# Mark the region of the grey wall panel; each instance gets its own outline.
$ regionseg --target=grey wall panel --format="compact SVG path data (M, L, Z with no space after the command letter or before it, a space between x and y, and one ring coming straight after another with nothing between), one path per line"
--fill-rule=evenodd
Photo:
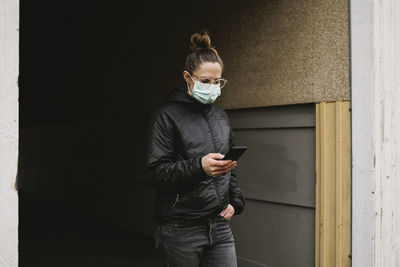
M282 129L254 129L234 130L235 143L239 145L247 145L248 149L238 163L237 172L241 187L246 197L268 201L311 207L315 207L315 132L314 128L286 128Z
M231 225L235 240L238 258L239 267L256 267L260 266L281 267L310 267L314 266L314 242L315 217L314 210L310 208L296 207L284 205L254 201L247 201L247 205L243 214L239 216L235 216L231 221Z
M236 129L239 128L263 128L306 127L315 127L315 104L305 104L303 105L295 105L271 107L240 109L226 111L228 112L232 128Z
M314 267L315 233L315 104L308 105L297 105L228 111L234 133L235 145L247 145L249 149L239 161L236 171L239 183L247 202L244 214L235 217L231 222L237 248L238 262L239 266L252 267L266 266L275 267Z

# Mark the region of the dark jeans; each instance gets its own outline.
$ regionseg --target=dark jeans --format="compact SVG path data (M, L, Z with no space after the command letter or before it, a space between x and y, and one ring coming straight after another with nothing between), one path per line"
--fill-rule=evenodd
M208 220L201 223L170 222L157 225L154 235L154 239L157 252L162 256L164 262L164 266L173 267L204 267L208 266L219 267L237 267L235 247L233 236L230 227L229 222L222 217L211 220Z

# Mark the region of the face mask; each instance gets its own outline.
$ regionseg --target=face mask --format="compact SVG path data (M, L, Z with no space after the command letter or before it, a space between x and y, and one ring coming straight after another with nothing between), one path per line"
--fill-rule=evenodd
M220 86L219 84L210 84L212 85L202 83L198 81L194 81L194 85L193 89L191 93L192 97L196 99L198 101L204 104L209 104L214 102L217 98L217 97L221 95L221 91ZM190 90L189 87L188 90Z

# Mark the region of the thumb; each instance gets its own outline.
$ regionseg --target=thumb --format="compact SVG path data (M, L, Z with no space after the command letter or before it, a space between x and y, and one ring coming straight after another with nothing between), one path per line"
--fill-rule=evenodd
M220 153L213 153L212 156L212 158L217 159L223 159L225 155L224 155Z

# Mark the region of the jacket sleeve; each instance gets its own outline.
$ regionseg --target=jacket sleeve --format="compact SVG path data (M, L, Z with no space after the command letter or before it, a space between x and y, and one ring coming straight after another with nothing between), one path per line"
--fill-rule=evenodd
M235 215L241 214L244 209L245 203L245 201L243 195L238 185L238 181L235 172L235 168L231 170L231 174L229 186L229 204L230 204L234 207L235 211ZM233 132L230 128L230 147L234 147Z
M204 171L201 164L201 156L190 158L186 160L176 160L176 143L175 126L169 118L167 113L162 111L162 109L158 109L153 114L150 120L148 132L147 147L144 171L144 179L157 188L178 189L182 187L192 186L207 176Z

